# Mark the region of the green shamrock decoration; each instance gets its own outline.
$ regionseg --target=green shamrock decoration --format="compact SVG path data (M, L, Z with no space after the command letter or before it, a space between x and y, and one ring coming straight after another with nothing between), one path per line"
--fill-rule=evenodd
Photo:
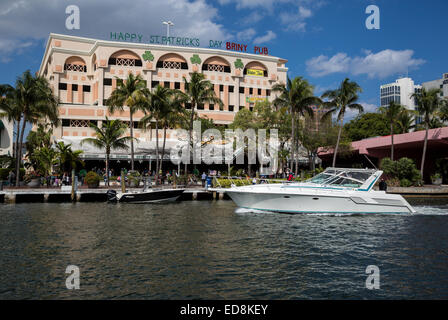
M239 69L243 69L244 65L241 60L241 59L238 58L234 63L235 67L235 68Z
M194 54L190 59L191 63L193 64L197 64L197 65L201 63L201 59L199 58L198 54Z
M143 59L146 61L153 61L154 57L151 52L152 51L145 51L145 53L143 55Z

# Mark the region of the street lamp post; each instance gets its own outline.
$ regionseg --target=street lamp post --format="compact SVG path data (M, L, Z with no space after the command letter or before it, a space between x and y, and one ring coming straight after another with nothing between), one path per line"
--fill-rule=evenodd
M170 21L163 21L163 25L164 23L167 27L167 37L168 39L170 35L169 34L170 26L175 26L173 25L175 24Z

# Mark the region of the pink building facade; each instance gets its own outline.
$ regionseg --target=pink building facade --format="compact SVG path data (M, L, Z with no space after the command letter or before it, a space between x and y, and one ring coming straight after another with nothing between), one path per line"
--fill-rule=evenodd
M224 102L224 107L220 110L219 106L206 104L197 110L200 116L210 118L217 124L225 125L232 122L236 113L242 108L252 108L257 101L266 99L272 101L276 95L270 90L275 83L286 83L287 68L285 66L286 60L276 57L223 50L109 41L55 34L50 34L39 72L48 79L55 94L60 100L59 112L62 125L55 130L55 138L74 137L88 137L93 135L93 130L89 128L89 123L93 121L99 125L107 117L129 121L129 111L109 113L105 103L119 82L126 78L129 73L142 76L149 90L159 84L163 86L184 91L184 77L188 80L192 72L202 72L214 85L215 93ZM144 141L155 140L155 130L144 131L138 128L138 121L144 114L139 111L135 116L135 137ZM174 132L168 132L168 139L175 139Z

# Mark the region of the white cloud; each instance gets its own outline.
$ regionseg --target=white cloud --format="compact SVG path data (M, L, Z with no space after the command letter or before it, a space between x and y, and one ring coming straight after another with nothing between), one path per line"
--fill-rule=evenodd
M414 50L395 50L387 49L377 53L373 53L369 51L365 51L363 56L350 57L345 53L338 53L331 57L323 55L318 56L311 59L306 62L307 70L310 75L314 77L321 77L329 74L338 73L348 73L354 75L359 75L364 74L371 78L384 78L399 73L403 73L410 69L416 68L426 62L422 59L417 59L413 58Z
M237 33L236 37L238 41L251 41L255 35L256 33L255 29L252 28L248 28L248 29L243 30Z
M268 42L276 38L277 37L275 33L273 31L269 30L264 36L256 37L253 42L255 44L260 44Z
M357 102L362 105L364 110L363 113L372 113L377 112L378 107L377 105L365 102ZM360 114L358 111L359 110L355 110L347 109L345 116L345 122L354 118Z
M351 59L347 54L343 53L339 53L330 58L326 56L322 55L315 57L311 59L306 62L307 70L313 77L319 77L327 75L332 73L343 72L348 72Z
M282 12L279 17L282 24L286 25L286 30L299 31L305 31L306 24L305 20L309 18L313 15L312 10L301 5L300 4L296 12Z
M227 40L231 37L223 26L217 22L220 18L217 9L203 0L135 0L126 2L115 0L75 0L71 2L48 0L22 0L18 1L8 0L2 0L0 4L0 37L3 43L12 43L16 46L9 47L0 45L0 52L2 56L11 54L15 48L19 48L29 43L47 39L50 32L104 39L108 39L110 32L131 32L145 35L160 34L166 34L166 27L161 23L168 19L176 23L170 30L170 34L174 36L179 35L201 38L201 44L207 45L208 40ZM66 30L65 25L66 16L65 9L70 3L79 6L81 19L80 30Z
M289 2L292 0L219 0L220 5L225 5L229 4L233 2L236 4L237 9L252 8L258 8L262 7L268 9L272 9L274 4L278 4L280 2Z

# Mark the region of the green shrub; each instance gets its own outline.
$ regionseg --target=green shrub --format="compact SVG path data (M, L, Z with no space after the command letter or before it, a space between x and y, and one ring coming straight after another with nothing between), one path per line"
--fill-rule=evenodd
M400 180L400 187L410 187L412 184L412 182L405 178L404 178Z
M409 183L416 186L421 184L421 176L420 172L417 168L413 160L405 157L397 161L393 161L389 158L382 159L380 166L387 178L388 179L396 178L400 181L400 185L403 185L402 180L408 180L404 181L404 185Z
M11 169L5 168L0 168L0 180L8 180L8 176Z
M100 177L98 174L92 171L89 171L86 175L85 179L84 180L85 183L90 186L98 186L101 178Z
M215 179L212 180L213 184L213 187L215 187L230 188L232 184L232 183L236 186L241 186L248 185L252 184L252 180L242 179L234 179L230 180L230 179L219 178L215 180Z

